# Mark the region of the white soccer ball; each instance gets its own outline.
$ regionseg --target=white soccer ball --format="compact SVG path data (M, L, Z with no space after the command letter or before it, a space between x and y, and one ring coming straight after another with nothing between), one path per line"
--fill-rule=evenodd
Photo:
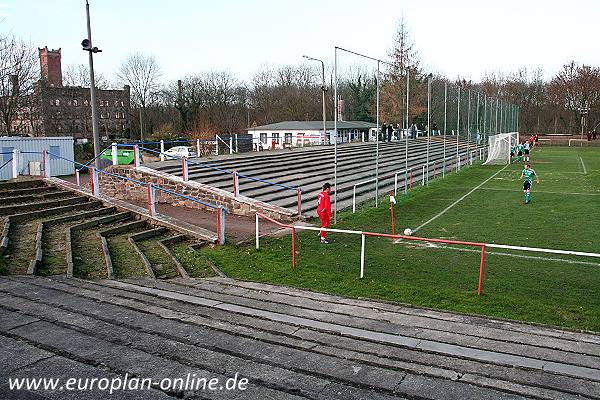
M413 232L412 231L410 228L406 228L404 231L404 235L407 236L411 236Z

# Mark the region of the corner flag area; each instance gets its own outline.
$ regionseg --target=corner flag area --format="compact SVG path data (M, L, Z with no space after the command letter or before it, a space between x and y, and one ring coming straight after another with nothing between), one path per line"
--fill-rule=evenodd
M202 250L203 254L230 277L234 278L288 285L349 296L382 299L415 305L581 329L600 331L600 297L596 294L600 283L599 231L600 225L600 149L536 147L531 153L531 165L540 179L540 185L534 181L531 204L524 204L521 174L523 163L489 166L476 165L431 181L428 186L417 186L406 196L398 194L394 208L396 233L410 227L415 236L490 244L486 249L482 296L477 296L481 250L471 247L374 237L366 237L364 256L364 278L360 279L361 236L334 232L328 235L332 244L321 245L314 230L295 232L297 269L291 267L291 237L261 238L260 251L250 245ZM391 220L388 199L383 196L378 208L367 202L354 213L342 213L335 228L366 232L391 233ZM574 252L591 254L573 255Z

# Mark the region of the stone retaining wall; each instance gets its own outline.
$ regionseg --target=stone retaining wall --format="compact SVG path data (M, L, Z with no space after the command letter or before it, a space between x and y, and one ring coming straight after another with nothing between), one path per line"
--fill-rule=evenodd
M180 177L142 166L135 168L131 166L110 166L106 171L147 183L153 183L171 191L197 199L209 204L225 207L230 215L254 216L256 210L277 220L288 222L298 217L296 212L243 196L234 197L233 193L194 181L185 181ZM104 195L127 201L147 202L148 197L147 188L139 184L106 174L99 173L100 192ZM167 203L174 206L192 208L211 209L201 204L156 189L156 203Z

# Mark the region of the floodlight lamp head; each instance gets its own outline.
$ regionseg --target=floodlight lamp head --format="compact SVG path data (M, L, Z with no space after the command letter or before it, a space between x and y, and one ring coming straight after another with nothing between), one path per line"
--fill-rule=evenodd
M91 50L91 43L89 39L86 38L82 40L81 45L83 48L83 50L87 50L87 51Z

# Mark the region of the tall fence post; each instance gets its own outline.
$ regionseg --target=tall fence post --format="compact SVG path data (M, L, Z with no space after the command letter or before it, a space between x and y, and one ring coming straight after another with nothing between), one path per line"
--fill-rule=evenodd
M424 187L425 183L425 163L422 167L422 184Z
M17 179L19 174L20 154L20 150L18 149L13 149L12 162L12 177L13 179Z
M364 276L365 253L365 246L366 236L363 234L361 234L361 246L360 265L360 278L363 278Z
M256 235L255 241L256 248L258 251L259 247L259 217L257 213L255 216L255 237Z
M397 183L398 173L395 173L394 178L394 194L396 197L397 193Z
M189 171L188 160L184 158L182 160L182 177L184 181L188 181L189 177Z
M217 135L215 135L215 155L219 155L219 141L220 137Z
M75 169L76 184L77 188L80 188L80 171L79 169Z
M413 177L412 168L410 168L410 191L412 191L413 183Z
M230 155L233 154L233 138L230 133L229 142Z
M138 167L140 165L139 152L139 148L137 144L133 146L134 156L134 167Z
M235 137L235 152L238 153L239 153L239 148L238 135L236 132Z
M234 197L237 197L239 194L239 176L237 170L234 170L232 174L233 180L233 193Z
M298 187L297 190L297 206L298 216L301 216L302 210L301 201L302 203L302 192L301 187Z
M161 139L160 142L160 161L164 161L165 159L164 155L165 149L164 144L164 140Z
M113 142L111 145L111 151L112 161L112 165L118 165L118 150L117 143ZM162 162L162 159L161 160Z
M196 139L196 156L199 157L201 156L200 141L200 139Z
M152 217L156 215L156 211L155 202L156 201L155 194L155 188L153 184L148 182L147 186L148 198L148 205L149 215L152 216Z
M226 211L224 207L222 206L218 206L217 211L217 240L218 244L223 245L225 242L225 221Z

